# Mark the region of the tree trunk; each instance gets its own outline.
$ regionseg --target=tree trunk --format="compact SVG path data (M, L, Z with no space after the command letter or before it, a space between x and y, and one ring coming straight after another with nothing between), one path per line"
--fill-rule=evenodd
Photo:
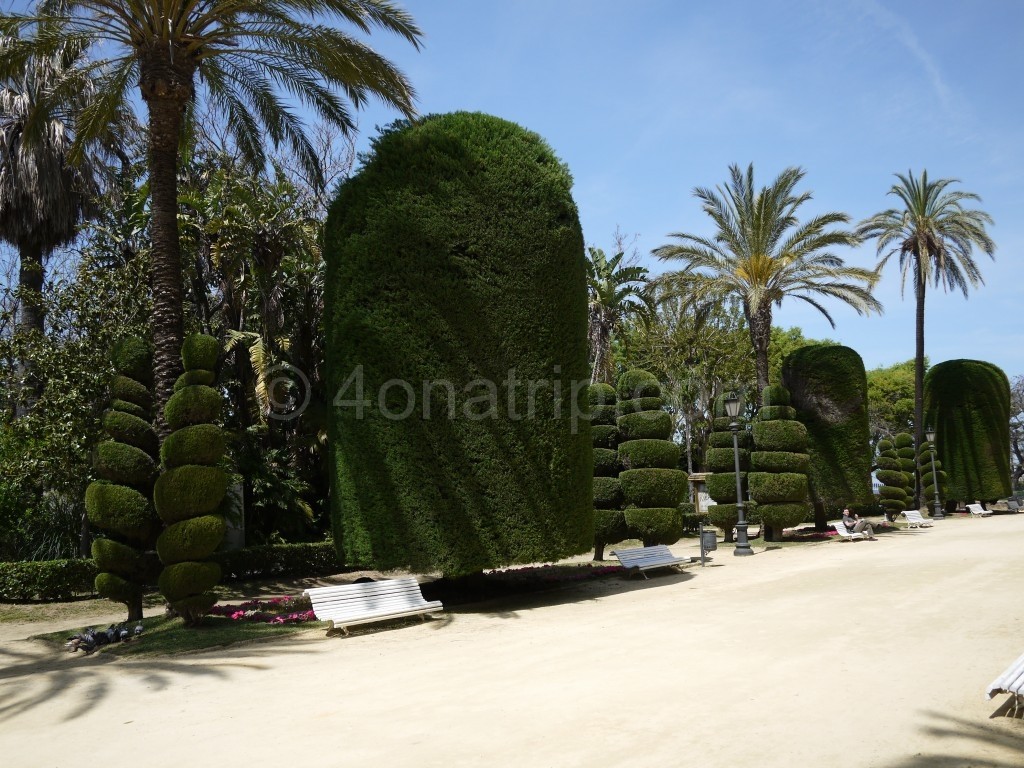
M20 249L19 289L20 303L16 330L19 336L37 335L41 337L44 333L45 311L42 301L42 295L45 273L43 262L43 251L41 247L26 246ZM23 357L19 362L17 371L20 388L15 414L16 418L24 416L33 408L42 391L42 382L38 380L34 363L31 359Z
M820 501L813 502L814 518L815 531L820 532L828 531L827 519L827 512L824 503Z
M128 613L127 621L129 622L142 620L143 616L143 602L141 592L135 596L127 603Z
M605 542L595 542L594 555L593 561L604 561L604 554Z
M764 302L755 312L751 312L745 308L752 344L754 350L757 381L757 392L752 400L758 408L761 404L762 391L769 385L769 349L772 318L772 310L770 302Z
M923 444L924 433L923 394L924 365L925 297L925 284L919 267L915 286L916 304L916 332L915 365L914 442L915 454ZM920 496L921 482L919 468L915 459L914 482L914 493L911 508L917 510L920 506Z

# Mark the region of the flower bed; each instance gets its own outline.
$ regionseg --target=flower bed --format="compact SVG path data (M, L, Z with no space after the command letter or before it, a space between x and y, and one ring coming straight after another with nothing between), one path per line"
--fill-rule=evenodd
M211 614L228 617L233 620L273 624L294 624L317 620L311 607L308 598L283 596L266 600L251 600L238 604L216 605L210 610Z

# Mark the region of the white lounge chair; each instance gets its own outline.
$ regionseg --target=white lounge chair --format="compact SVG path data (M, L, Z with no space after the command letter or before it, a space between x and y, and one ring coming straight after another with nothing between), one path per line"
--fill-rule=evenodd
M933 527L933 522L924 518L918 510L906 510L902 513L907 520L909 528L922 527Z
M832 525L836 531L840 538L840 540L849 540L866 539L867 537L865 533L861 532L852 532L847 530L844 524L841 522L833 522Z
M988 510L983 509L980 504L968 504L967 507L972 516L980 517L984 517L991 516L992 512Z

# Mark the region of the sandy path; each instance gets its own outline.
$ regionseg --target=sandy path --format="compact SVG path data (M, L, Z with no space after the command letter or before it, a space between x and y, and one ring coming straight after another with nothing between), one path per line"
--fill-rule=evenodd
M325 641L321 632L258 645L173 659L133 662L45 656L33 642L6 643L0 657L0 752L13 767L97 764L262 766L302 761L325 766L797 766L915 768L1024 766L1024 721L990 717L1000 702L984 700L984 686L1023 651L1024 515L944 521L933 529L890 534L875 542L836 543L766 552L745 560L720 551L715 566L638 582L607 580L474 612L447 613L441 621Z

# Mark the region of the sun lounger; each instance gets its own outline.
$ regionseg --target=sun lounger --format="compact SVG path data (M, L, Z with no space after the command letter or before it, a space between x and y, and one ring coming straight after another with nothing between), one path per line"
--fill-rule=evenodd
M933 522L924 518L918 510L905 510L903 514L907 521L909 528L922 527L933 527Z
M852 532L847 530L844 524L841 521L832 523L833 528L835 529L841 540L849 540L866 539L867 537L865 533L861 532Z
M993 515L991 511L983 509L980 504L967 504L967 510L975 517L985 517Z
M680 558L673 555L666 545L657 545L648 547L618 550L611 552L627 570L636 569L647 578L645 571L649 569L676 566L691 563L690 557Z
M1014 709L1024 708L1024 655L1022 655L989 685L985 695L991 700L996 694L1007 693L1014 696Z
M317 619L331 622L330 630L339 629L347 636L349 626L382 620L418 615L424 621L426 613L444 609L440 601L427 602L423 597L416 578L406 577L397 579L309 589L302 593L309 596Z

